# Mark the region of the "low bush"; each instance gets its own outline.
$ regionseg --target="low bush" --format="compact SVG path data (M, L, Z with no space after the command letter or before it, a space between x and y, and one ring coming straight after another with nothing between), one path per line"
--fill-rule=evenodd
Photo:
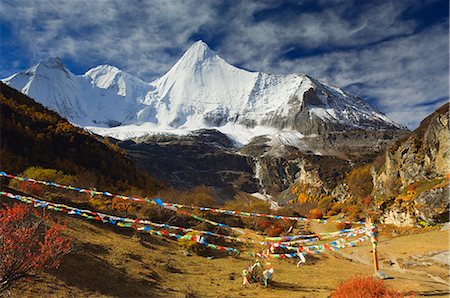
M340 222L336 223L336 228L339 230L350 229L352 226L352 224L348 222Z
M282 231L282 227L278 226L272 226L267 229L266 228L266 232L269 237L277 237L281 235Z
M46 227L45 221L48 221L48 217L44 217L38 213L23 205L16 204L12 207L4 207L0 211L0 293L11 288L19 279L31 277L41 270L59 267L60 259L72 249L72 240L62 235L66 227L58 223Z
M35 166L27 168L21 175L24 177L27 177L46 181L50 181L66 185L75 184L78 182L76 177L72 175L67 175L62 171L54 169L43 168L39 167L33 167Z
M323 218L323 212L318 209L312 209L310 212L310 217L314 219L318 219Z
M376 279L372 277L361 277L348 280L339 285L332 293L331 298L352 298L356 297L373 298L396 298L405 297L405 293L399 292L393 289L388 288L382 280Z
M18 188L22 191L29 194L40 196L42 195L43 189L42 185L30 183L31 182L22 181L21 183L20 181Z

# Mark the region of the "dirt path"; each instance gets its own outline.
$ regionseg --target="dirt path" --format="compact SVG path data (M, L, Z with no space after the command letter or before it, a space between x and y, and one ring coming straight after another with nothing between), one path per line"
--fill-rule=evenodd
M449 286L450 282L448 273L449 267L433 261L432 256L439 253L449 251L449 237L448 232L435 230L425 233L403 236L392 238L383 237L381 232L378 248L380 265L380 270L392 278L385 281L394 287L405 290L412 290L421 296L446 297L450 296L450 291ZM373 273L373 261L370 243L362 246L338 251L335 253L352 262L356 262L367 266L369 274ZM312 223L311 228L314 233L330 232L330 224L326 225L316 223Z

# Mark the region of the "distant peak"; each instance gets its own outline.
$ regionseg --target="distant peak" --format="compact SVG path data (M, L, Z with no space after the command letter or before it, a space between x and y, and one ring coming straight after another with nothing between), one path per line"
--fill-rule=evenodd
M240 72L242 74L250 74L250 72L245 70L240 69L230 64L209 47L204 41L198 40L190 46L190 47L174 65L165 75L154 81L157 84L169 84L168 81L172 83L180 77L188 77L193 75L198 76L198 74L204 70L206 72L210 72L214 69L223 73L230 72L229 77L233 76L236 72Z
M198 48L202 49L211 50L208 45L208 44L203 41L203 40L199 40L195 42L191 45L191 48Z
M63 67L64 69L64 65L63 63L59 57L52 57L45 60L43 60L38 63L38 64L43 65L49 67Z
M120 69L115 66L110 65L106 64L102 64L104 65L99 65L87 71L85 74L86 75L90 76L94 74L101 74L110 73L115 75L122 72Z
M216 56L217 54L212 50L209 47L204 41L200 40L199 40L194 43L191 46L185 53L182 58L187 59L191 61L205 60L212 57Z
M27 73L34 74L38 73L41 75L47 76L55 71L61 71L67 75L68 76L70 76L69 72L64 65L60 58L56 57L53 57L46 60L42 60L38 63L31 67L26 71Z

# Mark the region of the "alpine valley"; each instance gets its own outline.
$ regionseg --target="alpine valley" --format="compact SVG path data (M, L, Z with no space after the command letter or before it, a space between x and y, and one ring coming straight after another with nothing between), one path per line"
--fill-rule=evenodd
M386 195L392 197L392 202L384 200L383 208L395 204L395 197L406 191L414 184L425 185L424 181L433 180L432 187L423 191L434 191L435 186L446 187L443 177L448 173L448 136L444 125L433 124L432 149L423 151L430 163L440 162L440 174L432 177L419 170L404 179L404 173L409 173L400 156L405 153L391 153L408 148L404 140L422 138L424 134L413 134L378 111L361 98L304 74L277 75L243 70L229 64L202 41L195 42L165 75L151 82L146 82L113 66L103 65L92 68L82 75L76 75L69 71L58 58L48 59L1 81L56 112L73 124L103 137L123 149L137 167L177 188L190 188L201 185L210 187L221 201L225 201L243 192L271 202L273 208L297 200L302 193L312 198L312 192L329 195L335 200L356 200L371 195L402 177L401 183L395 186L395 191ZM449 204L439 203L439 217L419 211L407 222L414 226L421 218L429 222L441 219ZM367 190L360 192L352 190L352 185L360 183L355 177L363 177ZM439 120L448 123L448 107L442 109ZM411 163L415 153L411 152L407 161ZM319 199L311 199L317 205ZM301 191L306 184L308 190Z

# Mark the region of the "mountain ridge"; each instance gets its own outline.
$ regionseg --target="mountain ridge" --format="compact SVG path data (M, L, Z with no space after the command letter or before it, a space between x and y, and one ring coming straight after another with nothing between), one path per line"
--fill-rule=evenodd
M305 74L274 75L262 72L252 72L238 68L228 63L202 41L196 41L165 75L148 83L113 66L107 65L100 65L89 70L84 75L75 75L66 68L59 59L51 59L1 80L12 87L34 98L51 109L56 111L73 123L85 127L98 134L125 139L131 135L136 136L159 132L181 134L198 129L215 128L233 138L239 143L245 144L253 137L280 131L295 131L305 135L317 134L352 129L391 129L404 130L405 128L374 109L365 101L338 88L327 85ZM47 70L56 70L56 78L51 78ZM247 134L249 138L241 138L240 132ZM39 69L45 69L44 76L40 73ZM68 89L68 95L63 92Z

